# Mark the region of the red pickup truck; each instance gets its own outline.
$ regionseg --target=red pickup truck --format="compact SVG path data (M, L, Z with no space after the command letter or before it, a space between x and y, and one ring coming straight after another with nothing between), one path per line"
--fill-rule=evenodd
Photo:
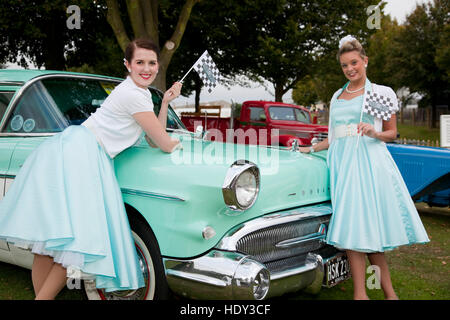
M301 106L277 102L263 101L245 101L242 105L239 119L231 117L225 118L220 116L220 106L201 106L200 113L181 112L181 120L189 131L195 132L196 128L201 125L203 129L208 131L208 139L210 140L249 144L291 146L295 139L300 146L307 146L320 141L326 138L328 133L328 126L317 125L317 118L313 118L309 110ZM219 112L213 113L206 113L205 109L218 109Z

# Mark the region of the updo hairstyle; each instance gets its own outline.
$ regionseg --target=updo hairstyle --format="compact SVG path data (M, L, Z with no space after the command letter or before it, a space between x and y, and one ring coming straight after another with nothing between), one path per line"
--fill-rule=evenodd
M340 56L345 53L353 51L357 51L363 60L367 56L365 51L361 44L358 40L355 39L350 41L346 41L339 49L337 55L337 60L340 61Z
M125 53L125 58L130 64L133 57L135 49L138 48L142 48L154 51L156 53L158 61L159 61L160 57L160 51L158 46L151 40L147 38L137 38L129 43L126 48Z

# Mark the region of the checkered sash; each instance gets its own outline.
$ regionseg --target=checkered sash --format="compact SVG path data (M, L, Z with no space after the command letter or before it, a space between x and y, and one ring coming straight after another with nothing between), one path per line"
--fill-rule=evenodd
M199 75L204 85L208 90L209 93L211 93L213 88L215 87L218 82L220 75L219 71L211 57L207 51L205 51L200 58L196 62L193 67Z
M397 112L396 111L395 105L391 98L383 96L378 93L371 91L367 91L365 100L363 106L363 111L373 116L377 117L386 121L390 119L393 113Z

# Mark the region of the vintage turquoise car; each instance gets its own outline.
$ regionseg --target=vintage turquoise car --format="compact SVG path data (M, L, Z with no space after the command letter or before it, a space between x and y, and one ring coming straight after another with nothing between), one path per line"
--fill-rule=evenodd
M349 269L345 254L324 242L331 213L328 173L324 153L309 155L275 147L266 147L207 141L203 131L189 133L170 107L167 123L167 131L181 140L183 148L170 154L149 146L144 139L115 157L114 164L147 286L138 290L108 293L96 289L94 281L84 280L81 286L89 299L165 299L172 293L194 299L263 299L302 289L317 293L322 286L331 286L349 277ZM97 108L121 79L97 75L52 71L26 70L0 70L0 199L4 196L26 158L43 140L71 125L79 125ZM0 240L0 261L31 269L33 256L29 251ZM156 111L160 107L161 93L150 87Z

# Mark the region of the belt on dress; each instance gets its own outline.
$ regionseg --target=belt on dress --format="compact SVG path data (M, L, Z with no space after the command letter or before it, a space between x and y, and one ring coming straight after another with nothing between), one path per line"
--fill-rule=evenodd
M349 124L347 125L341 125L334 128L334 132L335 138L339 138L353 136L358 136L357 124Z

